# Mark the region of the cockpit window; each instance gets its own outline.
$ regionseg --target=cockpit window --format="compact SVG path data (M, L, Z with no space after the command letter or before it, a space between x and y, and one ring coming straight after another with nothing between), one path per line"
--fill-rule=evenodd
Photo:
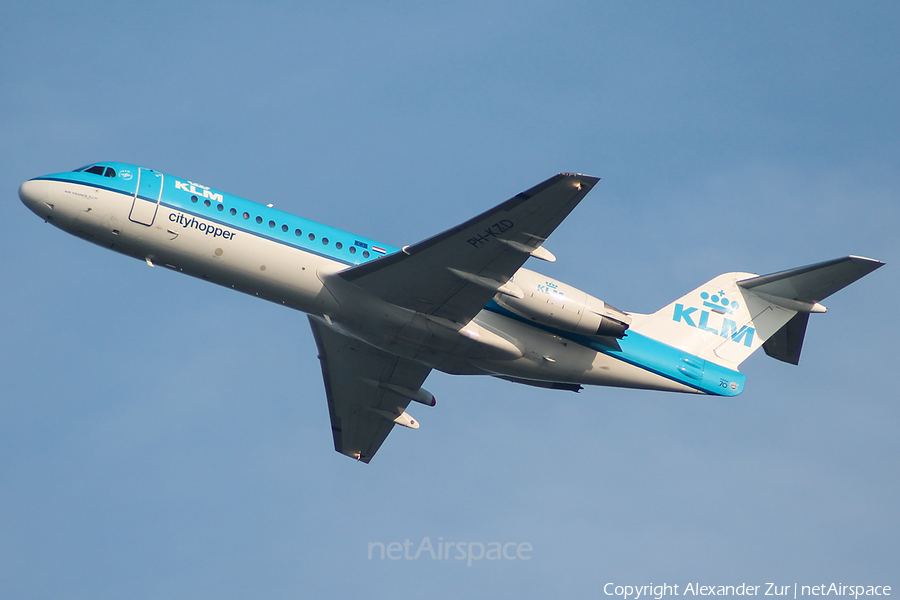
M83 173L84 172L90 173L112 178L116 177L116 171L111 167L105 167L101 165L95 165L80 169Z

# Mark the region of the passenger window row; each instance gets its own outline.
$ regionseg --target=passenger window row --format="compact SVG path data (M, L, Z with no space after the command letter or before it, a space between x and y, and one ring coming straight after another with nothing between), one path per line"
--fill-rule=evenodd
M350 254L354 254L358 251L356 245L351 245L347 248ZM217 201L216 209L221 212L225 207L223 203ZM245 211L241 215L244 220L250 220L251 214ZM286 233L291 229L287 224L281 224L281 230ZM256 216L254 221L258 224L262 224L264 220L262 216ZM205 199L202 204L206 207L210 207L212 203L210 199ZM229 209L229 214L233 216L237 216L237 210L233 207ZM269 220L267 224L271 228L275 228L277 224L274 220ZM328 245L331 241L326 237L322 237L321 241L323 245ZM342 242L338 241L334 245L336 249L340 250L344 246ZM363 250L361 255L365 258L369 258L370 254L369 250ZM311 242L316 239L315 233L308 233L308 238ZM303 232L298 228L294 230L295 236L300 237ZM195 195L191 195L191 201L198 204L199 198Z
M79 169L83 172L114 178L117 174L114 168L100 165L94 165L85 168ZM356 245L352 245L348 247L349 254L354 254L358 251ZM224 204L220 202L216 202L216 209L221 212L224 210ZM256 215L255 220L257 224L263 224L263 217ZM275 220L269 220L267 225L271 228L275 228L276 224ZM322 237L321 241L323 245L328 245L330 241L327 237ZM283 232L287 233L290 229L287 224L283 224L281 228ZM343 246L342 242L338 241L334 245L336 249L341 250ZM206 208L211 206L211 200L207 198L203 203ZM365 258L369 258L370 254L369 250L363 250L362 255ZM233 216L237 216L237 210L233 207L228 211ZM243 219L249 220L251 215L247 212L242 213ZM300 228L294 230L295 235L299 237L303 234ZM315 234L309 233L307 238L311 241L316 239ZM195 195L191 195L192 202L197 203L200 199Z

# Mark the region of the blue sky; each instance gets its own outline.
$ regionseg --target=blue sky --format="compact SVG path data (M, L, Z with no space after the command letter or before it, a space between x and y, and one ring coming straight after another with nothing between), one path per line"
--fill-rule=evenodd
M0 7L0 129L3 137L0 286L0 596L7 598L601 597L604 583L811 584L836 582L897 587L900 479L895 361L900 163L900 10L893 2L605 3L303 3L37 2ZM399 246L444 230L560 171L586 172L603 180L546 244L560 260L531 266L629 311L652 312L719 273L736 270L766 273L849 254L876 257L890 264L825 302L831 313L813 316L799 368L758 355L744 363L747 391L732 401L601 387L570 394L434 373L425 384L439 404L415 411L422 429L395 431L369 466L334 453L314 341L303 315L99 249L39 221L15 196L22 180L106 159L145 165ZM527 542L534 548L529 561L368 560L367 545L425 539L461 542Z

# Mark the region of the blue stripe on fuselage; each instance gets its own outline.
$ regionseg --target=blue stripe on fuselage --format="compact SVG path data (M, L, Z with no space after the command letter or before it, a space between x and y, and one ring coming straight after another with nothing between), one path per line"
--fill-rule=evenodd
M396 252L398 248L344 231L283 211L219 191L214 192L222 196L222 202L212 201L209 207L204 206L205 197L197 196L197 202L190 201L195 194L176 188L176 181L187 181L163 173L163 189L160 204L170 209L241 232L247 233L286 245L351 266L366 263ZM44 176L37 179L74 183L125 195L130 201L135 195L136 177L126 181L119 177L111 178L83 172L72 172ZM138 166L121 163L103 163L119 170L126 169L137 171ZM385 255L370 249L374 246L386 249ZM157 200L139 194L139 198L153 202ZM217 209L218 203L223 205L222 212ZM230 214L231 207L237 211L235 215ZM288 226L288 232L282 230L283 224ZM302 230L300 237L294 232L298 229ZM349 253L351 246L357 251L353 254ZM269 221L274 221L275 227L269 227ZM249 214L249 219L242 218L245 212ZM315 237L314 241L309 239L311 232ZM257 217L263 218L261 223L256 222ZM339 250L336 246L337 242L343 246Z

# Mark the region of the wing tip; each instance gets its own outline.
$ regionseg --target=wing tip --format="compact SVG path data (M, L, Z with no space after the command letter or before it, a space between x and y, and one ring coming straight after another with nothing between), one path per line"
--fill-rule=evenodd
M558 175L562 177L569 178L578 178L584 182L593 184L597 182L602 178L581 173L569 172L560 172Z
M877 259L855 255L850 255L845 258L856 262L871 263L873 270L881 267L885 265L885 262Z
M342 454L357 461L368 465L373 457L372 455L364 455L358 451L346 451L336 448L337 451Z

